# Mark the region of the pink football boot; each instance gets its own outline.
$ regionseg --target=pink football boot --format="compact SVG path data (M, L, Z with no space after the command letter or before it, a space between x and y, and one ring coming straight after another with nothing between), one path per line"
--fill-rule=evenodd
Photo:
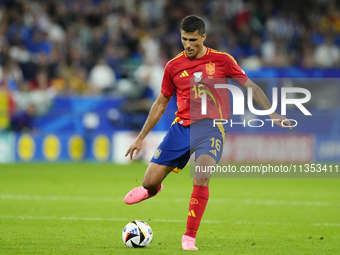
M157 192L156 194L152 195L148 194L148 190L143 187L144 186L137 187L133 189L128 193L124 199L124 202L129 205L141 202L142 201L152 197L158 194L163 188L163 184L161 184L161 186Z
M185 235L183 235L182 240L182 249L185 250L198 250L198 249L195 245L195 238Z

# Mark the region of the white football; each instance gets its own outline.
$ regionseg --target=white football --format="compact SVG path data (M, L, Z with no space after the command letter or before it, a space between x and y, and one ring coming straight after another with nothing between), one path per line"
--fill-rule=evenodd
M138 220L136 220L128 223L123 230L122 236L123 240L123 241L127 247L132 248L143 248L148 246L151 242L153 237L153 233L151 228L146 222Z

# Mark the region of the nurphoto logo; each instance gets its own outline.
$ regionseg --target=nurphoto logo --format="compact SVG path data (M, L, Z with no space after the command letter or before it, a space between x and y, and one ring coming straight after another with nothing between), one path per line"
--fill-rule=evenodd
M310 91L304 88L293 87L282 87L281 90L281 115L286 115L287 105L291 104L296 106L303 114L311 116L312 114L307 110L303 104L308 102L311 98L311 94ZM227 89L231 92L233 99L233 115L244 115L245 110L244 107L244 95L241 89L234 85L230 84L214 84L215 91L218 92L218 89ZM264 110L259 110L254 108L253 101L252 92L252 88L248 88L247 99L247 103L249 111L253 114L262 116L272 114L277 109L278 101L278 89L273 87L272 91L272 105L270 109ZM219 123L225 124L229 122L231 126L236 125L242 125L245 127L247 123L249 127L262 127L266 121L271 122L273 128L275 119L267 119L264 121L260 119L251 119L246 122L246 119L241 122L236 122L231 119L230 120L220 119L214 119L214 124ZM215 102L213 95L210 93L201 93L201 115L207 115L207 95L211 97ZM298 122L293 119L286 119L280 123L288 127L293 127L297 126ZM300 93L306 96L303 98L297 98L291 99L287 98L287 93ZM292 124L292 126L288 126L284 123L289 120Z

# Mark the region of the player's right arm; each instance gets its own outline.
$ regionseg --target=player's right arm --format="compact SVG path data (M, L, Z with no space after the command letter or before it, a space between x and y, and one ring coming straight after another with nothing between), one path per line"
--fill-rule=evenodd
M133 155L137 157L139 153L142 148L142 143L147 134L153 129L158 122L165 111L169 102L171 98L166 96L161 93L160 93L158 97L152 106L148 115L146 122L145 122L143 127L135 141L133 142L127 151L125 155L125 157L129 155L130 153L130 158L132 161Z

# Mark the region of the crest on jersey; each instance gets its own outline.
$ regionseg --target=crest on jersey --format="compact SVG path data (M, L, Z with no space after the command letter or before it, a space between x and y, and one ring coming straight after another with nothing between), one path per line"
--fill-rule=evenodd
M196 82L200 82L202 79L202 72L195 72L194 75L194 81Z
M158 148L155 153L154 155L154 159L158 159L162 151L160 148Z
M209 75L213 75L215 72L215 63L209 63L207 64L206 65L206 73Z

